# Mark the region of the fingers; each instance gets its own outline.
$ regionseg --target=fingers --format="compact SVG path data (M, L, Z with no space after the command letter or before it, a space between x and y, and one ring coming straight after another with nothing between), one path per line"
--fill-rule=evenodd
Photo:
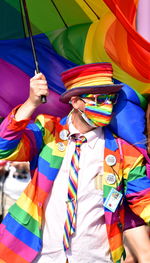
M47 82L45 76L41 73L36 74L34 77L33 76L30 80L30 95L29 97L33 104L38 105L41 103L41 97L42 95L47 96L49 95L49 91Z
M30 80L30 83L43 84L45 84L43 85L47 84L47 82L45 76L41 73L36 74L34 77L33 76Z
M41 73L36 74L33 78L30 79L30 86L33 90L33 88L37 91L45 91L43 92L47 91L48 87L48 86L45 76ZM45 95L44 93L43 95Z
M31 78L31 81L35 79L39 79L46 80L45 76L43 75L45 74L39 73L38 73L34 75L35 76Z

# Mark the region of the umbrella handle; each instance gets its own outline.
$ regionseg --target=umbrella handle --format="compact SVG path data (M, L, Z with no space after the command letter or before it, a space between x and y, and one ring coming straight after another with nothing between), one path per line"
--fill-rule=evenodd
M46 96L45 95L41 95L41 101L43 104L47 102Z
M41 100L42 104L46 103L47 101L47 99L45 95L41 95ZM38 65L36 65L36 67L35 74L41 73L40 72Z

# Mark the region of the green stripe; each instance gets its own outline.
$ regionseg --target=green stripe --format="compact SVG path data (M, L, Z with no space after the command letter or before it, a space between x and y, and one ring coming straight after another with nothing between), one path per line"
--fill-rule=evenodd
M0 148L0 159L4 159L8 157L6 156L10 156L15 150L14 149L10 150L3 150L5 149L1 150Z
M104 198L108 198L107 197L112 188L116 189L117 191L116 187L111 185L112 186L106 185L104 185ZM119 192L122 192L120 189ZM119 188L119 183L118 186Z
M104 185L104 198L108 198L107 197L112 188L112 186L110 186Z
M45 160L50 163L51 167L54 168L59 169L62 162L62 159L64 158L57 156L53 155L52 150L51 148L46 145L45 145L43 150L40 155L40 157L41 157Z
M5 39L19 38L23 38L24 36L24 32L22 22L21 15L19 11L20 9L19 0L0 0L0 40Z
M134 90L139 99L140 103L140 106L144 109L146 109L147 105L148 102L146 97L142 95L138 92L135 90Z
M128 181L132 181L138 179L140 175L140 178L145 177L146 171L146 166L140 166L136 167L135 169L133 169L129 172Z
M32 216L23 210L15 203L12 207L10 207L9 211L12 216L27 229L35 235L40 238L41 238L41 232L39 228L39 224L35 219L31 217Z
M58 0L54 1L59 11L57 11L51 0L43 0L45 1L37 0L27 0L26 2L27 8L32 30L33 35L41 33L51 32L62 28L66 28L62 19L59 14L60 12L65 22L68 26L90 22L90 20L78 4L73 0ZM22 19L20 9L20 4L21 0L0 0L0 38L3 39L20 38L24 37L24 32L22 23ZM24 24L26 24L25 20L25 16L23 15ZM26 27L26 33L28 36L28 31Z
M66 30L64 30L61 32L56 31L51 34L48 34L49 39L57 53L62 56L71 61L77 64L83 64L83 58L85 43L86 38L90 23L86 23L88 24L76 25L71 27Z

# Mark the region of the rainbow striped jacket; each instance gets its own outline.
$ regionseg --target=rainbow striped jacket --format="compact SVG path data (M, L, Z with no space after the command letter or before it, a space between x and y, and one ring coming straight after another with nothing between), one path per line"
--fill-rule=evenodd
M67 145L67 140L60 139L60 132L65 129L68 129L66 122L66 118L62 119L46 115L39 115L34 123L30 123L30 120L26 120L15 122L13 110L0 126L0 159L23 161L30 161L32 179L28 186L14 205L10 209L0 226L0 262L15 263L25 263L33 261L41 249L42 245L42 229L41 229L43 213L42 212L43 205L52 188L54 182L62 162L65 152L60 150L61 145ZM112 212L104 207L105 213L105 220L107 228L107 233L113 262L119 263L121 258L125 254L122 241L122 232L124 225L124 217L125 211L124 206L125 200L133 211L142 218L148 224L150 220L150 181L146 175L143 155L134 147L121 139L115 138L108 128L104 128L105 139L103 187L104 197L104 202L112 187L116 189L123 194L123 198L115 212ZM105 180L107 175L112 173L112 169L105 160L108 155L114 155L117 161L113 168L113 172L115 172L117 179L115 183L110 185Z

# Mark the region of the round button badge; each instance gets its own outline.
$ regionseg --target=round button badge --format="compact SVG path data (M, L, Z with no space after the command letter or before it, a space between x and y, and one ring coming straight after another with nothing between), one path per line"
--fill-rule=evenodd
M62 142L58 142L57 145L59 151L64 151L65 150L65 146Z
M106 156L105 160L108 166L114 166L116 163L116 157L113 155L110 155Z
M107 184L111 184L110 185L115 183L116 181L116 176L113 174L109 174L107 175L105 181L106 179Z
M67 140L68 138L68 134L69 134L68 130L64 129L65 130L60 131L59 136L61 140Z

